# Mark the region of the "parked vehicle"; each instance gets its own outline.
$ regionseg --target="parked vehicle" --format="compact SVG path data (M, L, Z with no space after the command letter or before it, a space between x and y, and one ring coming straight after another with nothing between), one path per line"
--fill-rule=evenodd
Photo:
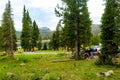
M117 53L120 53L120 48L118 48Z
M84 55L83 53L84 58L89 58L87 57L93 58L95 54L96 55L100 54L100 49L93 47L91 48L87 48L89 49L85 50Z

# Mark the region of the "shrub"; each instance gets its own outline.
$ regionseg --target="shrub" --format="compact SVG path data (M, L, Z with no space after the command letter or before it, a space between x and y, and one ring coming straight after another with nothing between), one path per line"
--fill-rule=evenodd
M56 55L61 56L66 56L66 53L59 53Z
M23 48L18 48L17 52L19 53L23 53L24 52Z
M38 48L34 47L34 51L38 51Z
M31 61L32 57L24 55L19 55L19 57L17 59L18 62L21 62L26 63Z
M47 45L48 44L44 43L43 48L43 50L47 50Z

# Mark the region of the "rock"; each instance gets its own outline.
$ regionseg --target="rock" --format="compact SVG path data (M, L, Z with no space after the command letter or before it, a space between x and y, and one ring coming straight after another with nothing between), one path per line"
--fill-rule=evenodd
M7 72L7 76L11 78L15 76L15 74L11 72Z
M99 77L104 76L107 76L105 77L112 75L114 73L113 70L108 70L110 71L104 72L97 73L95 74Z
M120 58L120 54L119 52L116 56L116 58Z
M104 75L100 73L96 73L97 78L98 77L102 77Z
M26 64L25 63L21 63L20 66L25 66Z
M16 58L17 61L19 61L19 58Z
M98 59L99 57L98 56L94 56L94 59Z
M6 56L8 54L4 53L2 54L0 54L0 56Z
M114 73L113 70L108 70L110 71L104 72L104 74L105 76L109 76L113 74Z

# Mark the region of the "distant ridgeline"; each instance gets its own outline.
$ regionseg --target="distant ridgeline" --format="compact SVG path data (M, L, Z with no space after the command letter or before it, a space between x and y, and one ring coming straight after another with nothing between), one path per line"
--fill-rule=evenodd
M40 30L39 31L41 35L43 40L46 40L51 38L53 33L53 31L52 31L47 27L42 27L38 29ZM20 40L21 31L17 31L16 33L18 41L19 40Z
M93 28L91 30L93 35L100 35L100 30L101 32L100 28L100 24L92 24L91 28Z
M47 40L51 38L53 33L53 31L52 31L47 27L43 27L39 28L39 30L43 40ZM96 34L98 34L99 36L100 32L100 24L92 24L92 27L91 25L93 35ZM20 39L21 32L19 31L16 32L17 36L17 39Z
M43 27L39 28L39 30L43 40L47 40L51 38L53 33L53 31L52 31L47 27Z

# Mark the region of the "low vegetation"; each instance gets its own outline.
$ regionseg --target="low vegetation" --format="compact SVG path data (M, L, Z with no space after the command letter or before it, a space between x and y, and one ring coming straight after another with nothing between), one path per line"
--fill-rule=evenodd
M20 53L22 54L16 54L14 59L12 61L10 58L2 56L0 56L0 80L119 80L120 78L120 67L118 66L98 66L94 64L95 60L93 59L89 60L85 60L75 61L71 59L70 60L71 55L61 52L58 54L26 54ZM109 76L99 76L96 74L103 72L110 71L108 70L113 70L113 74Z

